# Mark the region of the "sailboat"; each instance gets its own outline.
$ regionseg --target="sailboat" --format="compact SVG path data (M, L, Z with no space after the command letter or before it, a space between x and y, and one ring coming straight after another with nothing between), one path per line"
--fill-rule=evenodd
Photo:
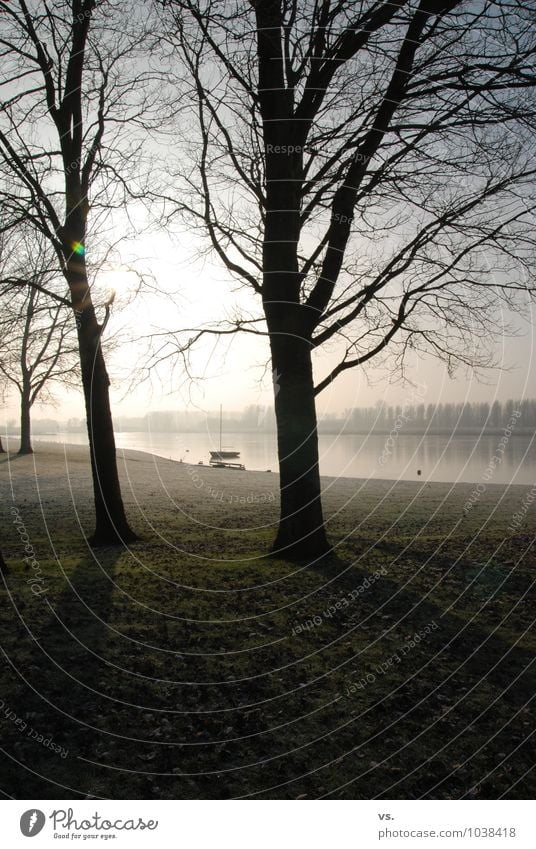
M222 448L222 405L220 405L219 439L219 450L214 450L210 451L211 461L209 462L218 462L240 457L240 452L232 449Z

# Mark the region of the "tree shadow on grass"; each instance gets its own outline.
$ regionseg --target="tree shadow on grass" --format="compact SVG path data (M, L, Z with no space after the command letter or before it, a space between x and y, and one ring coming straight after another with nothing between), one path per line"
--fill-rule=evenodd
M2 790L14 798L85 798L91 780L85 763L78 758L90 755L100 734L99 730L102 718L114 705L97 693L107 663L99 657L105 657L110 634L107 624L111 616L114 573L123 549L107 549L82 556L68 582L62 577L57 579L58 591L51 586L43 594L33 595L26 581L17 587L9 580L13 603L7 598L2 618L9 638L4 645L3 656L5 675L1 698L4 704L0 712L3 746ZM57 582L50 578L49 585Z
M531 577L518 574L496 576L495 610L479 616L479 608L493 593L493 586L475 587L469 616L455 606L449 609L435 597L424 598L414 586L396 580L396 566L372 582L375 566L367 573L334 556L319 563L318 572L329 581L334 598L349 598L349 607L342 605L338 613L342 630L349 626L373 639L387 636L372 665L367 664L367 655L362 656L362 678L356 673L347 682L354 693L370 688L379 704L364 720L372 732L389 724L393 717L404 717L394 728L398 743L408 744L403 757L388 756L384 776L378 780L374 796L382 797L382 783L386 798L489 798L526 798L535 791L535 777L531 769L534 759L534 740L529 720L536 691L536 661L533 651L518 644L529 622L527 606L525 622L513 606L530 591ZM368 774L342 790L338 798L370 798L372 777ZM393 776L389 769L389 760L398 777L407 772L409 777L393 787ZM401 549L389 546L394 559ZM451 565L448 555L443 555L445 568ZM411 559L419 561L419 554L411 551ZM363 593L356 594L356 587L366 587ZM436 570L430 582L431 586L438 578ZM428 554L422 554L424 564Z
M473 623L441 607L437 596L423 599L412 583L405 588L392 570L329 618L323 615L327 605L352 593L368 576L340 558L325 558L313 567L321 592L308 598L300 617L318 613L320 624L295 636L296 610L284 610L271 631L253 642L287 637L250 654L177 657L158 667L158 652L121 643L105 625L114 619L125 624L125 632L156 643L158 628L150 609L137 611L127 603L126 619L112 609L113 576L117 578L119 551L109 550L98 554L102 570L88 553L79 563L68 586L49 594L51 609L23 583L17 598L27 600L23 616L39 643L21 626L11 606L7 612L14 629L7 654L30 683L24 684L12 670L0 697L29 727L69 752L65 758L20 730L0 712L6 751L24 767L5 757L3 789L17 798L50 798L96 796L111 798L230 798L255 792L266 798L314 798L329 792L340 798L462 798L526 797L531 779L522 777L532 763L526 706L534 691L532 656L503 630L490 636L489 621L477 617ZM215 640L228 650L244 647L234 626L205 630L187 622L159 638L163 646L213 652ZM154 686L157 672L178 682L212 680L216 686ZM407 638L434 622L438 626L405 654ZM343 691L375 668L373 682L347 696ZM110 663L116 661L148 675L146 680L123 674ZM280 584L273 584L265 601L281 607ZM402 662L382 672L375 667L399 652ZM203 615L207 619L221 615L219 596ZM154 708L127 708L120 702L152 704ZM144 587L131 582L127 571L129 591ZM519 584L510 589L519 595L524 588ZM132 738L143 739L146 745L133 744Z

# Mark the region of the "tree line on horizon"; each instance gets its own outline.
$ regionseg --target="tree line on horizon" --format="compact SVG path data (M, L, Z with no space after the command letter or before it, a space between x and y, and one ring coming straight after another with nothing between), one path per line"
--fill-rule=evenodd
M373 407L355 408L347 411L343 420L349 421L349 429L380 430L389 430L402 415L403 429L407 431L415 430L433 432L437 430L451 432L462 430L474 432L496 431L507 426L515 410L521 413L516 431L536 429L536 399L530 399L487 402L446 402L412 405L391 405L379 404Z
M320 417L318 427L320 433L387 433L396 425L402 423L401 432L450 433L460 431L467 433L497 432L507 427L515 410L521 414L516 424L515 434L536 431L536 397L521 400L509 399L505 401L483 402L444 402L413 405L392 405L379 401L372 406L350 408L340 413L327 413ZM215 411L204 412L179 410L155 410L138 417L128 416L117 416L115 432L198 433L217 434L219 426L219 413ZM241 411L227 411L224 425L227 432L251 432L274 433L277 429L273 408L262 405L249 405ZM36 434L65 433L79 433L87 431L84 419L73 418L63 421L47 418L35 420L33 429ZM17 424L12 421L3 427L7 434L18 434Z

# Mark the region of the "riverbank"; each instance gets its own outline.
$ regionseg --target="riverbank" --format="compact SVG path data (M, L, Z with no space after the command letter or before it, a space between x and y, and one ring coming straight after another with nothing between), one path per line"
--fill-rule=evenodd
M132 522L142 536L157 533L160 519L178 530L207 527L215 532L254 531L268 540L274 532L278 517L279 493L279 476L272 472L230 470L174 461L139 451L118 449L123 495ZM492 521L494 528L508 534L520 530L516 518L532 488L523 486L461 483L457 484L369 479L322 477L325 515L329 530L342 545L356 534L379 538L390 529L403 530L405 536L418 531L428 534L447 533L448 528L456 528L468 534L476 532L482 524ZM64 520L72 520L76 535L91 532L92 516L92 492L88 448L81 446L39 442L33 455L21 457L15 454L0 455L2 486L10 491L14 505L27 503L38 509L44 526L62 516ZM530 522L531 510L524 510L528 534L535 528ZM210 548L216 540L208 538L202 543ZM244 549L243 539L238 548Z
M485 474L491 458L498 456L493 466L492 482L498 484L511 483L532 486L536 481L536 444L532 436L520 435L516 431L509 437L504 432L496 436L410 435L401 430L392 434L342 435L319 435L320 470L322 475L343 478L442 482L480 482ZM136 450L172 460L209 463L209 450L218 448L218 441L211 441L209 433L161 433L151 432L116 433L116 444L120 450ZM229 433L226 437L228 446L240 451L240 461L250 470L278 470L277 448L275 434L253 433ZM45 438L44 443L87 445L87 434L64 434ZM35 436L35 448L42 444L42 436ZM19 443L10 443L16 449Z
M0 456L2 550L10 568L1 596L0 636L6 659L1 684L0 730L7 753L3 788L16 798L318 798L499 798L527 798L534 792L529 701L534 691L534 554L535 510L527 487L459 485L322 478L328 533L339 557L304 568L264 556L273 538L278 514L278 478L274 473L233 471L178 463L135 451L119 452L119 469L129 520L142 539L129 549L89 550L84 536L92 531L92 493L87 448L39 444L32 457Z

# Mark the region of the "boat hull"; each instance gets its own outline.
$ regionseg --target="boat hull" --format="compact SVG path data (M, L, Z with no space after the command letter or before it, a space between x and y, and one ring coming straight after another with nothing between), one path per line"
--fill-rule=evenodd
M210 451L210 455L212 460L222 460L226 459L237 458L240 456L240 452L236 451L228 450L222 450L220 451Z

